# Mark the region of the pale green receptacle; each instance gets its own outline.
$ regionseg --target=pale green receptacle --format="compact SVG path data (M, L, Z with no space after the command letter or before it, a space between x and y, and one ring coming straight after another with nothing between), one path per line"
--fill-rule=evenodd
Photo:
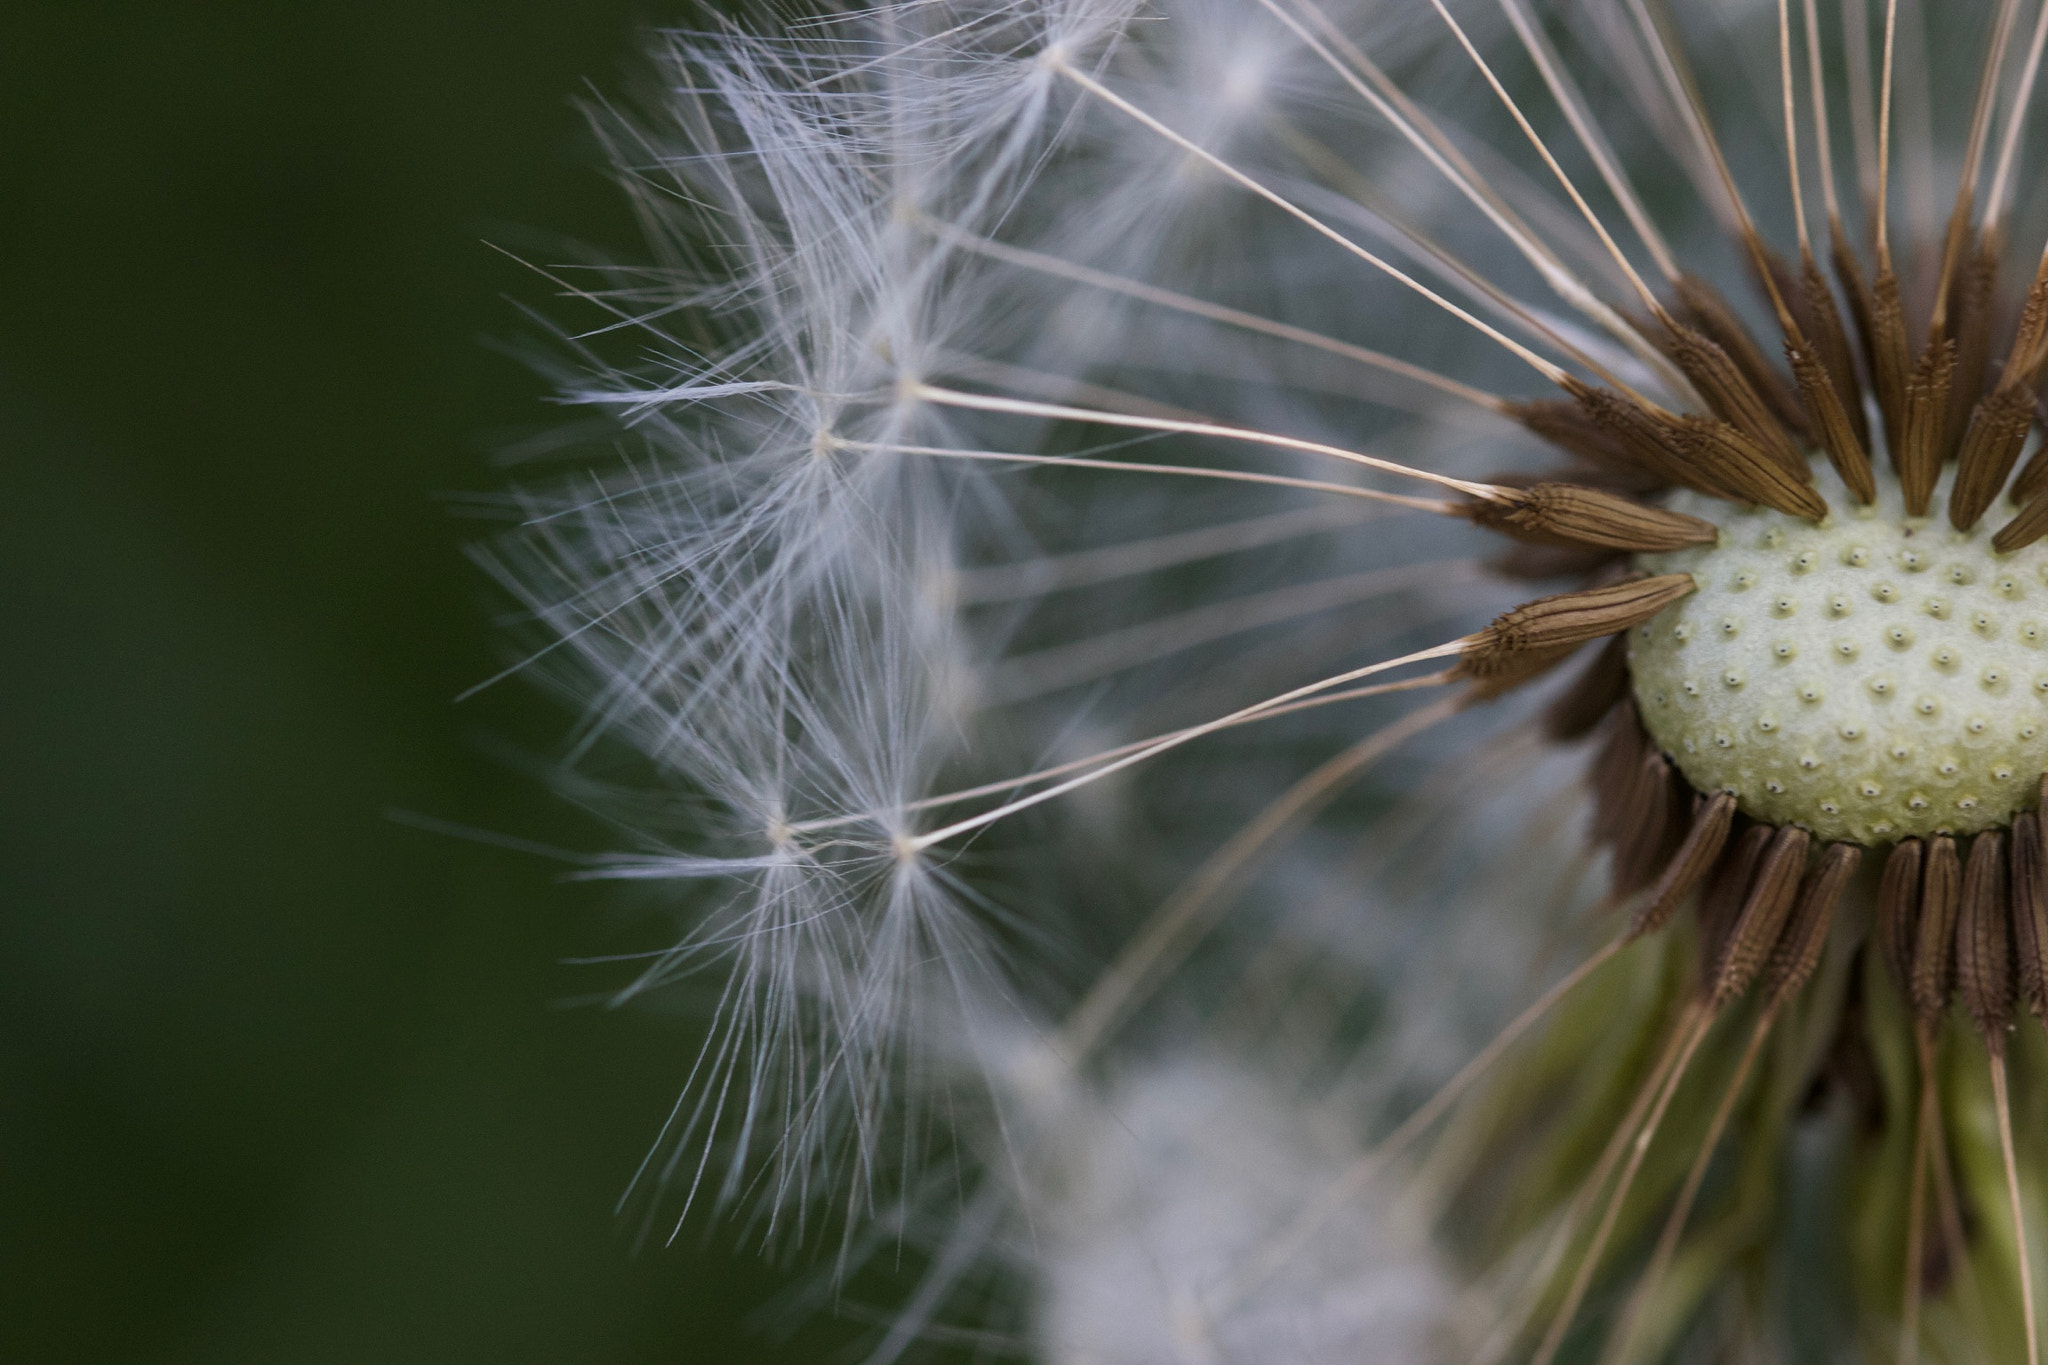
M1699 591L1629 634L1635 696L1646 729L1700 791L1732 790L1747 813L1771 823L1804 825L1820 838L1871 844L1939 832L1965 833L2005 823L2013 811L2030 805L2048 760L2048 543L2000 556L1990 538L2004 518L1995 511L1969 532L1956 532L1945 518L1946 478L1926 517L1906 517L1896 479L1881 472L1876 504L1857 507L1829 468L1820 466L1815 480L1836 512L1819 525L1768 510L1742 511L1690 492L1674 496L1671 506L1721 524L1719 544L1640 559L1650 573L1692 572Z

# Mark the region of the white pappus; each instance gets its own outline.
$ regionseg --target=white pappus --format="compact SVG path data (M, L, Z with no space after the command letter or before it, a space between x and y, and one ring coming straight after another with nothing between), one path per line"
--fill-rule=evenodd
M542 267L567 297L553 360L561 401L583 413L572 477L535 479L481 558L522 607L521 662L580 714L562 782L631 840L583 875L640 882L683 927L618 993L695 989L712 1022L635 1190L649 1228L707 1206L783 1246L836 1240L835 1285L886 1246L925 1256L923 1277L870 1358L952 1344L1061 1362L1553 1358L1579 1344L1615 1360L1809 1336L2036 1345L2020 1153L2048 1139L2026 1100L2048 1043L2004 1041L2016 1005L2048 1011L2048 949L2029 957L2043 819L2031 799L1925 818L1925 788L1974 781L1932 741L1850 725L1841 744L1888 744L1913 810L1865 844L1837 837L1820 757L1718 766L1775 773L1769 802L1687 756L1681 692L1717 686L1717 746L1780 744L1780 706L1824 707L1817 631L1867 608L1798 597L1808 566L1768 560L1794 525L1887 517L1946 556L1930 616L2025 641L2048 502L2032 392L2048 354L2048 270L2019 226L2042 207L2020 171L2048 7L1989 0L1951 30L1892 0L1750 0L1671 13L1657 0L908 0L852 11L751 11L659 40L652 98L593 118L647 234L645 263ZM1728 635L1784 630L1785 699L1758 677L1701 678L1680 604L1725 576ZM1817 1231L1780 1225L1780 1155L1824 1149L1869 1211ZM2004 662L1970 691L1956 742L2022 788L2000 726L2039 727ZM1843 1266L1804 1321L1784 1298L1819 1244ZM1990 1071L1947 1081L1972 1020Z

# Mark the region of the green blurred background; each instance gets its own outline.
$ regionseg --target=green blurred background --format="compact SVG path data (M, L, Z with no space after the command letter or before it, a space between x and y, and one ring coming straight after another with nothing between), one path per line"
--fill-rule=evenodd
M393 824L391 807L588 848L605 839L494 754L505 742L545 752L564 717L518 682L453 704L500 663L493 594L460 553L477 528L452 516L445 495L500 487L489 453L509 432L553 421L541 382L488 343L531 334L507 298L547 304L547 286L483 244L560 233L631 252L634 233L570 102L586 81L609 91L633 85L641 26L675 13L611 0L273 0L262 4L71 0L10 5L0 31L0 840L0 1362L653 1362L827 1360L851 1330L820 1322L786 1340L758 1320L785 1278L717 1229L636 1253L611 1208L671 1099L693 1044L687 1019L569 1005L611 979L560 962L626 935L603 896L561 886L546 862Z

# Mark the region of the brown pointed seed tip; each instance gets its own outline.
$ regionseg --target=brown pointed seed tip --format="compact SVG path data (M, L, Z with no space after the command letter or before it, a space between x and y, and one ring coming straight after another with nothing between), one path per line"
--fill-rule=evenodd
M1599 468L1615 471L1641 473L1642 465L1619 438L1589 416L1580 402L1554 399L1512 401L1507 408L1508 414L1536 436Z
M1868 354L1874 387L1887 432L1888 444L1896 453L1904 438L1907 385L1913 366L1898 278L1883 262L1872 284L1869 346Z
M1552 667L1587 642L1621 632L1648 619L1695 590L1693 575L1680 573L1648 577L1541 598L1508 611L1466 642L1456 672L1488 695L1495 695Z
M1714 287L1696 274L1684 273L1675 282L1675 292L1681 306L1695 327L1723 349L1741 370L1757 394L1766 401L1781 422L1796 433L1800 432L1803 416L1796 401L1764 350L1722 295Z
M1893 981L1902 993L1909 992L1919 918L1921 878L1925 847L1921 840L1908 838L1896 844L1887 859L1881 877L1874 922L1877 945Z
M1801 886L1796 907L1773 953L1766 971L1765 992L1768 1003L1776 1006L1795 994L1809 981L1823 954L1836 910L1849 881L1862 861L1862 850L1851 843L1834 843L1827 846Z
M2002 489L2033 424L2036 396L2024 383L2005 384L1977 403L1958 452L1958 470L1949 503L1949 518L1954 529L1968 531L1992 504Z
M2000 384L2032 383L2048 355L2048 262L2030 284Z
M1689 829L1626 933L1630 941L1656 931L1666 924L1682 902L1716 865L1728 841L1736 811L1736 797L1725 790L1705 799L1694 812Z
M2018 990L2037 1018L2048 1019L2048 897L2044 877L2048 877L2048 857L2044 857L2043 825L2038 812L2024 812L2013 818L2010 845L2010 910L2012 919Z
M1959 270L1958 291L1951 315L1950 335L1956 344L1956 369L1947 406L1945 448L1952 458L1958 450L1978 399L1984 395L1989 367L1991 331L1987 313L1991 304L1997 265L1996 257L1987 258L1981 249Z
M1466 682L1467 705L1479 705L1496 699L1547 674L1570 659L1581 646L1566 645L1527 649L1515 653L1489 656L1474 664L1472 654L1464 655L1451 673L1452 680Z
M1763 451L1789 470L1803 471L1805 461L1788 433L1725 349L1701 333L1680 324L1667 329L1663 349L1697 389L1713 412L1751 438Z
M1916 1017L1923 1030L1937 1029L1949 1003L1954 985L1954 934L1961 894L1961 864L1953 837L1939 834L1928 841L1922 876L1921 904L1910 977L1910 991Z
M1806 482L1769 455L1751 439L1725 421L1690 415L1677 419L1681 451L1713 485L1744 501L1760 504L1786 514L1819 521L1828 511L1824 498Z
M1822 360L1812 347L1787 344L1786 351L1801 395L1825 454L1856 500L1867 505L1875 500L1875 482L1865 447Z
M1628 453L1637 466L1668 482L1715 496L1728 496L1725 490L1712 483L1683 450L1684 440L1678 419L1628 397L1567 376L1559 384L1578 404L1588 421L1607 434Z
M2033 543L2048 533L2048 488L2035 493L2018 514L2003 526L1992 538L1993 548L2000 553L2012 553Z
M1704 519L1645 505L1606 491L1562 482L1540 482L1525 488L1502 488L1498 499L1471 501L1465 508L1474 523L1512 535L1547 541L1637 553L1650 553L1715 543L1719 528Z
M2011 1023L2014 988L2006 875L2005 836L1993 829L1975 836L1963 875L1956 931L1956 988L1987 1047L1996 1054L2003 1052L2004 1036Z
M1739 917L1764 856L1778 831L1773 825L1751 823L1736 836L1719 861L1699 898L1697 912L1700 935L1700 962L1703 991L1711 988L1726 946Z
M1907 383L1903 433L1895 458L1908 515L1925 515L1946 457L1946 409L1954 376L1956 353L1955 342L1945 337L1930 342L1915 365Z
M1590 733L1605 715L1628 694L1630 678L1627 666L1626 636L1617 634L1572 681L1543 714L1542 723L1546 736L1556 742L1569 742Z
M1814 354L1823 365L1838 397L1837 407L1847 416L1858 449L1868 452L1871 439L1864 414L1854 358L1846 330L1827 281L1809 248L1802 253L1801 294L1805 304L1806 324Z
M1614 890L1624 897L1632 896L1653 882L1661 869L1662 856L1666 853L1674 796L1671 764L1652 747L1640 760L1628 803L1616 831L1613 870Z
M1732 930L1711 984L1710 998L1714 1008L1721 1009L1741 996L1774 950L1794 906L1810 844L1810 833L1797 826L1784 826L1774 834Z
M2029 456L2012 483L2008 496L2015 505L2023 506L2048 488L2048 444L2044 444ZM2037 397L2037 421L2043 417L2043 411Z
M1590 775L1594 799L1593 819L1589 833L1596 844L1612 843L1625 813L1625 803L1641 757L1652 746L1632 701L1615 709L1607 737L1591 769Z

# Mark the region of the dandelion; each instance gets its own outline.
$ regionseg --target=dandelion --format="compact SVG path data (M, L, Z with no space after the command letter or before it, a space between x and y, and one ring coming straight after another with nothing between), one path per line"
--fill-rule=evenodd
M650 265L548 268L589 322L562 333L561 394L603 433L580 478L530 487L486 561L524 608L525 661L583 715L562 779L634 843L586 872L642 885L683 925L620 994L697 991L714 1024L633 1193L650 1231L711 1207L786 1248L828 1240L833 1284L885 1246L924 1254L923 1280L871 1344L875 1361L948 1340L1052 1361L1669 1359L1779 1352L2038 1361L2036 1163L2048 1133L2048 986L2048 471L2037 392L2048 351L2048 252L2026 148L2048 8L1783 0L1668 11L1659 1L911 0L665 40L648 111L596 115L653 245Z

